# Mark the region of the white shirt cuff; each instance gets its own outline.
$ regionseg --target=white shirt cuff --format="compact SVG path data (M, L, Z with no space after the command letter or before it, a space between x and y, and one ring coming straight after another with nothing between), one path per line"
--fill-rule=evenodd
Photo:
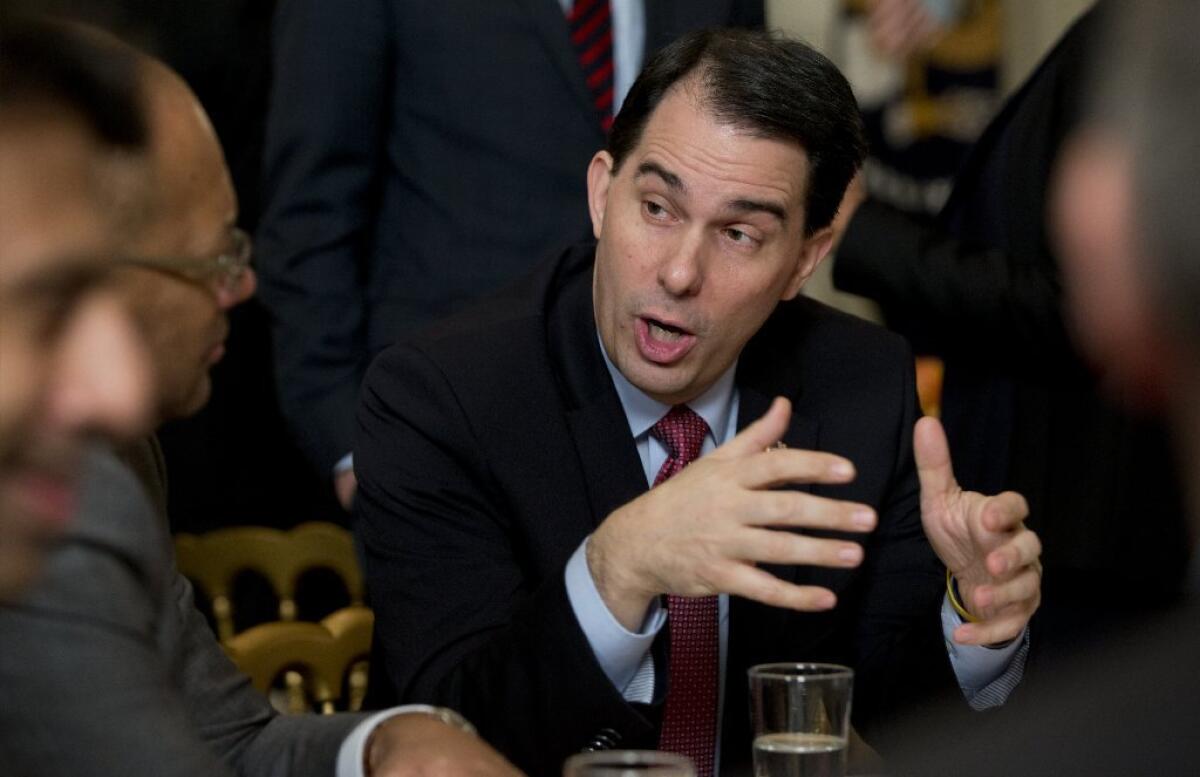
M353 452L346 454L336 462L333 468L333 474L335 477L345 472L353 470Z
M1014 686L1023 673L1024 662L1023 658L1028 644L1028 627L1016 638L1003 648L991 648L982 646L957 644L952 637L953 631L964 622L950 606L948 597L944 597L941 609L941 619L944 639L953 669L964 695L969 702L978 694L1000 680L1011 681Z
M570 557L565 569L565 585L571 606L593 652L610 682L624 695L632 680L649 653L652 643L666 621L666 610L657 599L651 604L639 632L631 632L622 626L611 613L597 590L586 561L587 538ZM645 694L639 683L639 697Z

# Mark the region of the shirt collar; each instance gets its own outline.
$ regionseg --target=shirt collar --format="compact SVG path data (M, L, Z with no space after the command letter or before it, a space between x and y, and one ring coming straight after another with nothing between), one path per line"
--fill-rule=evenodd
M607 369L612 379L634 439L641 437L670 410L670 406L651 398L631 383L610 360L602 342L598 336L601 351ZM717 446L724 443L734 397L734 380L737 364L736 360L706 392L685 404L703 418L707 424Z

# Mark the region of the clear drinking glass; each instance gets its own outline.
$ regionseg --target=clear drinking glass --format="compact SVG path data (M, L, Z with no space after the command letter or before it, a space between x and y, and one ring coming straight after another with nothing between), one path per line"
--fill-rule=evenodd
M843 777L846 773L847 749L854 670L841 665L808 663L781 663L754 666L749 671L751 711L754 732L753 755L755 777Z
M579 754L566 759L563 770L564 777L695 777L695 769L690 759L681 755L657 751L641 750L614 750Z

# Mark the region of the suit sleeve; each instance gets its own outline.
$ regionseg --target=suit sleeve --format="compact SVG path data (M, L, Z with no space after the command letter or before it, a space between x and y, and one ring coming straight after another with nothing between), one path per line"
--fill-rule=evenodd
M871 298L880 305L891 326L909 336L919 349L961 360L986 358L992 363L1001 360L1019 365L1030 362L1045 363L1070 352L1061 311L1061 285L1054 261L1022 261L1001 251L964 242L874 200L864 202L850 223L834 262L834 281L839 289Z
M479 442L450 385L434 363L413 348L391 348L375 362L364 385L356 450L358 528L365 553L367 581L376 613L375 659L386 667L386 678L402 702L434 703L456 708L476 725L482 735L521 768L534 775L559 773L564 758L588 745L603 728L618 732L621 747L653 744L647 739L654 729L646 708L626 702L605 676L571 610L564 584L564 563L542 569L514 530L504 494L491 474Z
M273 85L269 103L264 153L264 189L267 198L257 239L257 265L261 278L261 298L272 313L276 368L282 409L305 454L325 474L351 449L357 393L366 364L365 315L365 268L376 217L376 178L383 167L391 60L387 12L381 0L287 0L279 5L274 24Z
M179 691L189 715L195 722L200 739L239 774L256 777L328 777L334 773L336 757L343 740L365 716L356 714L287 716L276 714L265 699L230 661L215 639L207 623L195 607L190 583L178 573L173 575L172 594L180 622L181 664L183 668L183 683Z
M77 532L53 554L41 580L22 605L0 609L0 727L4 732L4 773L48 775L110 774L191 777L232 774L267 776L332 774L339 745L359 716L281 718L228 660L193 604L190 585L172 568L165 532L127 470L112 469L96 482L107 502L101 513L82 517Z
M940 612L944 587L944 569L926 538L921 520L919 484L912 449L912 429L919 415L912 356L906 347L893 375L898 375L896 425L891 431L895 453L886 493L879 507L880 522L865 548L864 587L856 630L856 708L870 713L855 720L871 742L886 743L886 726L896 723L898 710L908 712L925 700L944 697L962 699L943 640Z

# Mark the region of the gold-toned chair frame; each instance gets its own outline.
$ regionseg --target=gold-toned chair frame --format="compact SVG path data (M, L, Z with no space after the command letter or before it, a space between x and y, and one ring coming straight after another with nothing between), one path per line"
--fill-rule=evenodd
M286 531L264 527L235 527L217 530L202 535L180 534L174 540L179 571L193 581L211 601L219 639L224 643L234 636L233 609L231 599L232 586L237 575L244 571L253 571L263 576L271 585L279 599L279 619L293 622L296 618L295 590L298 580L305 571L318 568L329 568L341 577L347 588L352 604L361 605L363 601L363 581L350 532L338 525L321 522L306 522Z
M262 692L268 693L280 675L284 673L288 696L288 712L308 712L314 703L325 714L331 714L341 697L344 683L349 687L346 709L360 711L366 693L367 675L366 660L370 651L374 617L370 609L362 606L351 606L335 612L319 623L301 622L276 622L258 625L232 637L225 645L225 649L236 665L250 677L253 684Z

